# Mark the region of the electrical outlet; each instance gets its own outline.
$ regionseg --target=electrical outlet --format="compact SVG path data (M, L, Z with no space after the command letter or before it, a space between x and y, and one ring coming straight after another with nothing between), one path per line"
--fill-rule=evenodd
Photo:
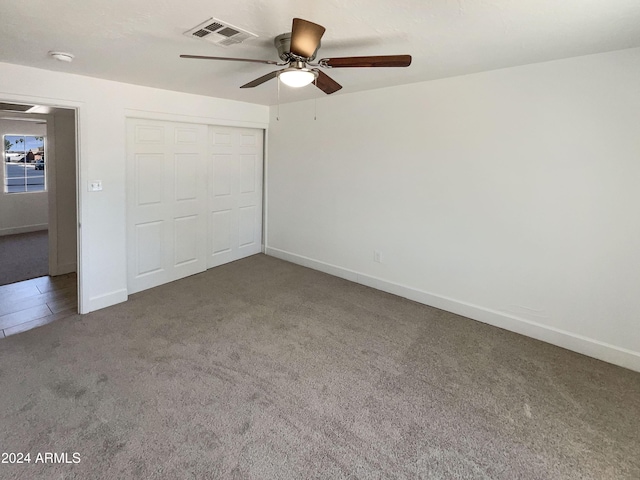
M373 257L374 262L378 263L382 263L382 255L380 251L374 250L374 259Z

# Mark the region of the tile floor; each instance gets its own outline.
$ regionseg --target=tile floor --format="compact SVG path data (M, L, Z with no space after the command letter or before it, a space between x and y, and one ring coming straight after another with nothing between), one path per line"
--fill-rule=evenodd
M77 313L77 279L75 273L52 277L46 276L7 285L0 286L0 338L26 331Z

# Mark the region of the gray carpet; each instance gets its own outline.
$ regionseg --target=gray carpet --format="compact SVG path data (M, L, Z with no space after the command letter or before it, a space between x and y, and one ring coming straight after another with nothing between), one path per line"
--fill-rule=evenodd
M83 316L76 316L0 341L0 443L2 451L32 452L80 453L80 464L0 465L0 478L62 478L93 479L166 478L339 479L344 478L513 479L640 479L640 374L632 372L515 334L259 254L176 282L131 296L129 302Z
M4 285L30 279L48 275L48 230L12 235L0 236L0 285Z

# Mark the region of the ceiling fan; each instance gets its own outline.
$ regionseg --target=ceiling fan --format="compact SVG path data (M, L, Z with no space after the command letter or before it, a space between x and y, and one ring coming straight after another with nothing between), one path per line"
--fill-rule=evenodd
M300 18L293 18L292 32L281 34L275 38L274 43L282 62L268 60L190 55L180 55L181 58L234 61L258 63L288 67L265 74L239 88L253 88L277 77L288 86L300 87L313 83L326 94L332 94L343 87L317 67L328 69L335 68L382 67L408 67L411 63L411 55L364 56L352 57L323 58L314 63L325 28L322 26Z

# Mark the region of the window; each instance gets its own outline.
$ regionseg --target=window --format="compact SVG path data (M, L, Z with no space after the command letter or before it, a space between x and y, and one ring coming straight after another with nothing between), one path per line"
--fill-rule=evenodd
M10 193L46 191L45 146L45 137L41 136L17 135L4 135L4 192Z

